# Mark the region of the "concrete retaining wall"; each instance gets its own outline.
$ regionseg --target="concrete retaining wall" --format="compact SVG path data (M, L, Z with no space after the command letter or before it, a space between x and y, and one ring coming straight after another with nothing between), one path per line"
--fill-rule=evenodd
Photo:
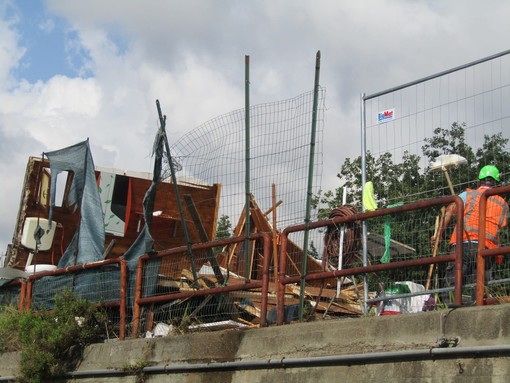
M128 367L143 367L145 382L279 382L312 382L345 381L350 383L367 382L510 382L510 304L494 306L463 308L444 311L392 316L329 320L257 329L220 331L150 339L141 339L92 345L86 349L83 361L73 377L81 382L140 382L140 376L129 376L126 371ZM0 360L0 376L16 375L16 354L4 354Z

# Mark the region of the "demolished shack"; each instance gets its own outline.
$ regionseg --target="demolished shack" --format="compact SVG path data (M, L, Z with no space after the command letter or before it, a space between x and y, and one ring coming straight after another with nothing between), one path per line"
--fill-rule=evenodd
M94 167L88 140L44 155L48 158L29 157L27 166L18 215L12 241L7 250L5 267L1 269L1 283L6 284L17 278L27 278L35 272L45 272L112 259L124 258L132 272L138 257L147 252L182 246L189 240L199 242L205 237L213 240L216 228L219 196L221 188L219 184L211 185L186 183L175 185L171 182L159 179L161 174L139 173ZM81 289L77 279L70 280L66 280L51 287L46 296L64 288L70 288L95 301L110 298L104 291L104 281L97 283L88 279ZM193 206L183 211L185 219L189 222L185 236L178 208L179 203L184 205L187 201L193 202ZM34 300L40 305L46 299L51 302L54 298L47 296ZM172 273L170 268L162 267L154 273ZM20 298L15 294L9 294L7 304ZM189 268L190 258L182 259L183 268ZM177 201L176 192L177 188L182 199ZM146 207L147 200L151 200L150 211Z

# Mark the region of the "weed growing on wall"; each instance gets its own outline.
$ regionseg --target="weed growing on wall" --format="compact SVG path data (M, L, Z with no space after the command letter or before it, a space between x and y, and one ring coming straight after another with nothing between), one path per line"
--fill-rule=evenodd
M86 345L103 340L107 331L107 315L95 305L85 300L78 299L73 292L65 291L60 295L56 296L54 310L41 312L25 311L21 312L11 308L5 308L0 314L0 325L4 324L5 328L1 330L10 336L0 339L0 350L5 351L21 350L20 382L35 383L62 375L66 372L73 370L81 359L83 350Z
M11 306L0 306L0 353L16 351L21 351L21 346L18 335L19 331L19 325L20 313L15 307Z

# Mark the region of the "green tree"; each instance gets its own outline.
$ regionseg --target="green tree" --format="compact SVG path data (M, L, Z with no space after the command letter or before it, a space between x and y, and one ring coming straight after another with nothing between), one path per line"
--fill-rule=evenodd
M407 203L451 194L445 177L442 171L430 171L430 168L420 169L420 162L424 157L427 163L432 163L440 154L457 154L466 158L467 163L449 172L454 187L459 193L467 187L476 187L479 169L486 164L495 164L503 174L508 171L510 163L510 154L508 148L509 139L498 133L491 136L486 135L482 146L476 150L468 145L466 137L466 124L455 122L448 128L435 128L432 138L425 138L421 156L405 152L399 163L395 163L391 153L384 153L377 157L373 156L371 152L366 152L366 179L373 182L379 208L402 202ZM431 210L420 210L403 215L397 214L391 217L391 238L396 238L403 243L412 245L419 256L431 254L430 237L433 233L435 219L439 214L439 207ZM322 191L313 199L320 219L328 218L332 210L342 205L343 186L348 188L348 203L361 209L362 184L361 186L362 162L361 156L354 159L346 158L337 175L344 185L332 191ZM370 231L383 234L385 225L384 219L370 220ZM417 231L416 227L431 228ZM446 241L441 246L447 246Z
M476 187L476 182L479 170L485 165L490 164L496 165L501 172L507 171L510 161L510 154L508 151L508 145L509 139L504 137L501 132L491 136L484 134L484 141L481 147L474 151L466 142L466 124L462 123L454 122L450 129L435 128L433 137L425 139L425 143L422 147L423 154L431 162L441 154L457 154L462 156L467 159L467 164L460 165L456 171L449 173L453 184L462 186L462 189L466 187ZM430 172L426 178L427 183L426 189L435 189L442 188L444 194L450 194L449 190L442 172Z
M510 153L508 150L508 145L509 139L503 137L501 132L492 136L484 135L484 142L481 148L476 151L476 161L479 169L485 165L490 164L495 165L502 172L508 173L510 163Z
M369 150L365 157L366 169L366 179L373 182L376 198L380 207L399 202L408 202L451 194L444 173L419 168L421 156L404 152L400 163L395 163L391 153L386 152L375 158ZM422 154L430 164L441 154L457 154L466 158L467 163L459 166L456 171L449 173L453 184L458 188L459 192L466 187L475 187L479 169L487 164L495 164L502 173L507 172L510 164L510 153L507 148L509 140L500 133L491 136L485 135L482 147L475 150L467 144L466 135L466 124L455 122L448 128L436 127L431 138L425 138L422 148ZM326 219L334 208L342 205L343 186L348 188L348 203L357 206L361 206L361 190L362 160L360 156L354 159L347 158L342 165L337 176L344 184L333 191L322 191L314 197L313 202L318 211L318 219Z
M221 215L218 221L216 233L216 239L222 239L229 238L232 234L232 226L228 215Z
M226 215L221 215L218 221L217 226L215 240L230 238L232 234L232 226L229 217ZM223 250L219 247L215 247L213 250L214 254L217 255Z
M427 138L423 141L427 142L422 147L423 154L431 162L440 155L445 154L455 154L463 156L467 161L468 165L474 164L475 158L473 150L466 142L465 134L466 124L464 123L453 122L450 128L443 128L439 127L435 129L431 138Z
M469 180L473 180L477 171L478 166L473 149L466 143L465 133L467 124L463 123L454 122L449 129L437 127L434 131L433 137L425 138L425 143L422 147L423 154L431 164L438 156L445 154L456 154L465 158L467 163L458 166L456 171L449 173L453 186L461 185L464 187L468 186ZM442 171L430 171L425 174L425 190L435 190L444 195L452 194Z
M383 206L412 199L417 189L423 182L423 176L420 172L419 162L420 156L410 154L406 151L403 156L402 163L394 164L391 153L384 153L377 159L368 151L365 159L366 167L366 180L372 181L379 205ZM334 208L342 205L343 187L348 188L348 204L361 207L361 196L362 186L361 182L362 166L362 160L360 156L353 160L347 158L342 166L337 176L344 181L344 185L332 191L321 193L314 198L314 204L318 209L319 219L326 219Z

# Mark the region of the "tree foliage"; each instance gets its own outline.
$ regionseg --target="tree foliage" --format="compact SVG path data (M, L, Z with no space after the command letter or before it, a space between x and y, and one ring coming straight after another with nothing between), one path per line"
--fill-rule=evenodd
M232 234L232 227L229 216L225 215L221 215L218 221L216 233L216 239L222 239L229 238Z
M385 152L376 158L372 153L368 151L365 158L366 170L366 180L372 181L379 206L383 207L398 202L408 202L451 194L443 172L431 171L427 168L421 170L420 165L421 158L425 157L427 163L431 163L441 154L457 154L466 158L467 163L459 166L455 172L450 172L452 183L459 188L459 192L466 187L475 187L479 169L487 164L495 164L501 172L506 173L510 163L510 154L507 149L509 140L501 132L491 136L485 135L482 147L474 149L467 143L466 134L466 124L455 122L448 128L436 127L432 137L425 138L421 156L405 151L400 162L395 162L391 153ZM343 185L331 191L320 192L314 199L314 203L318 210L319 219L327 218L332 209L342 205L343 188L347 187L349 198L348 203L357 206L361 207L362 183L361 177L362 171L362 158L360 156L354 159L347 158L342 165L337 177L342 181Z
M466 158L467 163L459 166L449 174L455 190L459 193L467 187L476 188L479 170L487 164L495 164L503 175L508 172L510 157L508 146L509 139L498 133L491 136L485 135L482 146L476 149L469 145L466 133L466 124L455 122L448 128L435 128L432 137L425 138L421 155L404 152L397 162L390 152L383 153L377 157L370 152L366 153L365 159L366 171L366 180L373 183L378 208L390 207L398 203L408 203L452 194L446 178L442 171L432 171L428 165L423 168L419 164L431 164L440 154L457 154ZM382 235L390 227L392 239L397 238L400 243L412 246L415 256L422 256L432 253L430 238L434 232L434 222L440 214L440 207L421 209L403 214L397 214L371 219L369 223L369 231ZM352 159L347 158L341 166L337 176L343 184L334 190L319 193L314 199L314 204L317 209L319 219L327 219L333 210L343 205L342 200L344 186L348 191L347 204L353 205L361 211L362 199L362 157ZM389 280L423 280L423 276L408 275L408 271L397 270L395 275L377 276L374 283L379 285L385 277ZM448 241L441 242L442 252L447 252ZM454 229L451 224L445 237ZM380 262L375 256L371 261Z

